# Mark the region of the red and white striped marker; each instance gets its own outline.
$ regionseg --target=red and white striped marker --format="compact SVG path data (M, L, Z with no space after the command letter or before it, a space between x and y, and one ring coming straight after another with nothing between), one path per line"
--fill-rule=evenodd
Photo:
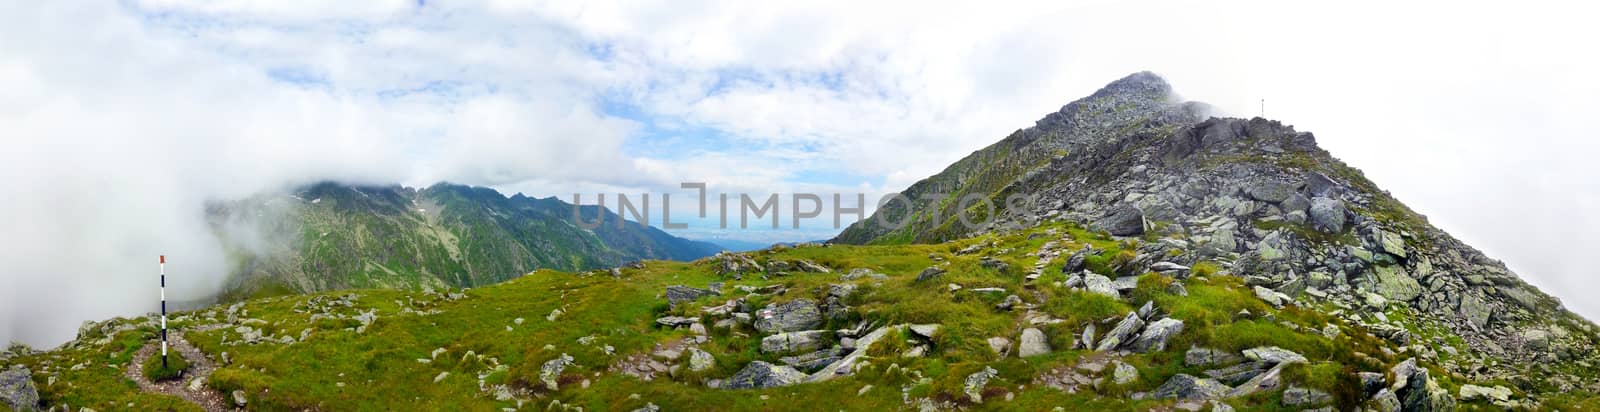
M167 313L165 294L165 272L164 267L165 259L164 255L160 255L160 277L161 317L161 336L162 340L161 344L162 368L165 369L168 367L167 360L167 326L166 311Z

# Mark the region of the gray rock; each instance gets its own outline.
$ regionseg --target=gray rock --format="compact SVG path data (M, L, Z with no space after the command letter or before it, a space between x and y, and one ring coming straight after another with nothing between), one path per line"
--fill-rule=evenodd
M1358 376L1363 386L1364 393L1374 394L1386 385L1386 379L1384 374L1375 372L1358 372Z
M1280 308L1289 303L1293 302L1292 298L1280 292L1259 285L1252 287L1256 297L1272 306Z
M1191 347L1185 354L1185 365L1193 367L1202 367L1233 364L1240 361L1241 357L1229 352L1215 349L1199 347Z
M1156 399L1204 400L1221 399L1232 389L1219 382L1209 379L1199 378L1185 374L1179 374L1174 376L1157 388L1151 395Z
M1093 323L1089 323L1081 335L1080 345L1083 349L1093 349L1096 336L1096 325Z
M1398 234L1389 231L1379 230L1376 235L1376 241L1381 247L1383 251L1389 254L1403 259L1407 257L1407 252L1405 243L1402 237Z
M986 340L987 342L993 352L1003 357L1007 354L1012 343L1009 339L1002 337L992 337Z
M799 299L781 304L770 304L756 314L754 326L757 330L767 333L777 333L813 329L821 325L823 321L822 312L815 302L808 299Z
M693 301L701 297L717 295L717 293L707 289L696 288L680 285L671 285L666 288L665 296L669 303L669 307L675 307L680 303Z
M1150 270L1163 273L1172 272L1186 272L1190 271L1190 267L1170 262L1163 261L1155 263L1150 266Z
M1280 363L1271 368L1252 377L1248 380L1240 384L1227 395L1230 397L1243 397L1252 395L1257 393L1273 391L1279 389L1283 382L1282 371L1293 363ZM1255 362L1259 364L1266 364L1266 362Z
M242 390L236 390L231 393L232 399L235 405L240 407L247 406L248 400L244 391Z
M1304 212L1312 206L1312 201L1308 199L1303 195L1296 193L1291 195L1278 205L1287 213Z
M1243 354L1246 359L1265 362L1271 364L1298 363L1304 363L1308 362L1307 358L1295 352L1273 346L1259 347L1243 351Z
M774 365L763 361L753 361L722 384L725 389L746 389L779 387L791 385L802 381L808 376L789 366Z
M1095 229L1104 230L1115 236L1135 236L1144 233L1144 215L1138 208L1131 206L1120 206L1109 214L1093 223Z
M1485 299L1480 297L1474 293L1467 293L1462 297L1458 307L1458 313L1470 324L1476 328L1481 329L1487 326L1494 312L1492 308Z
M1120 385L1124 385L1132 382L1138 378L1139 374L1138 370L1131 365L1120 361L1114 361L1113 376L1113 383Z
M930 281L939 277L946 273L945 269L937 267L928 267L919 273L915 279L918 282Z
M1009 295L1001 302L995 305L995 309L1002 311L1009 311L1018 306L1023 304L1023 303L1020 297L1016 295Z
M974 373L967 376L964 382L963 390L974 403L983 403L982 391L986 386L988 381L998 375L997 371L991 367L986 366L983 370Z
M700 320L698 318L694 318L675 316L668 316L656 319L656 323L666 327L673 328L686 327L696 323Z
M1251 380L1268 371L1271 365L1265 362L1255 361L1247 361L1223 368L1208 370L1203 373L1207 376L1228 384L1239 384Z
M20 367L16 367L0 372L0 403L4 403L13 410L22 411L27 411L36 409L40 400L38 392L31 378L31 370Z
M1385 388L1381 390L1372 397L1371 402L1377 412L1397 412L1401 411L1402 406L1401 402L1394 393Z
M1019 338L1018 353L1018 357L1028 357L1050 353L1052 350L1044 333L1040 330L1036 328L1028 328L1023 330Z
M915 325L910 325L908 328L912 333L921 338L931 340L936 332L942 327L938 324L917 324Z
M1120 294L1111 280L1107 277L1099 274L1089 273L1084 276L1084 281L1085 289L1091 292L1116 298L1120 298Z
M698 348L689 348L689 366L691 371L699 372L707 370L715 366L715 359L713 355Z
M1324 197L1312 198L1310 209L1310 221L1314 229L1330 233L1338 233L1343 231L1346 223L1346 208L1341 201Z
M1404 411L1455 411L1456 400L1449 392L1439 386L1436 380L1432 379L1427 370L1416 365L1415 357L1404 361L1392 368L1391 373L1396 378L1391 387L1399 399Z
M765 337L761 341L760 349L764 353L790 353L812 351L819 349L825 344L827 331L817 330L802 331L781 333Z
M1332 401L1332 396L1324 391L1313 389L1291 386L1289 389L1285 390L1282 396L1282 404L1287 407L1305 407L1323 404Z
M1115 350L1130 339L1144 326L1144 322L1134 313L1129 313L1119 324L1102 339L1096 347L1096 351L1104 351Z
M1508 401L1512 394L1511 390L1502 386L1485 387L1469 384L1465 384L1460 387L1459 394L1460 401L1469 402L1479 400L1484 400L1494 402L1501 402Z
M1381 265L1373 268L1372 272L1376 278L1377 282L1375 286L1377 293L1390 300L1408 302L1415 299L1423 293L1424 289L1416 280L1412 278L1401 268L1397 266Z
M1140 335L1127 345L1128 350L1143 353L1165 351L1168 340L1183 331L1184 323L1180 320L1172 318L1165 318L1148 324Z
M1250 198L1259 201L1276 204L1284 201L1294 194L1294 188L1287 184L1273 181L1266 181L1252 187L1246 192Z
M1062 273L1076 273L1083 270L1086 266L1086 258L1093 253L1091 248L1086 247L1075 252L1068 257L1062 268Z
M558 391L559 378L566 367L574 364L574 358L562 352L559 357L547 361L541 366L539 378L541 382L545 384L547 389L551 391Z

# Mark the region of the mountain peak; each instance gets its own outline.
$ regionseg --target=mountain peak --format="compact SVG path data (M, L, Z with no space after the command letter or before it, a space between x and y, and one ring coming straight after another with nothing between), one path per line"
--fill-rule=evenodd
M1171 95L1172 87L1164 78L1150 71L1139 71L1107 84L1090 97L1098 97L1111 94L1156 97L1164 98Z

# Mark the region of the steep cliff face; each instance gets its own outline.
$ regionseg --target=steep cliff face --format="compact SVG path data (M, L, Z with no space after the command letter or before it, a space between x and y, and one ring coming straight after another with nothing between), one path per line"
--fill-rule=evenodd
M677 238L658 229L626 221L619 227L620 216L594 206L582 206L581 213L587 223L604 214L604 223L588 230L573 224L573 205L554 198L507 197L489 188L442 184L420 189L396 186L364 187L324 183L283 195L267 195L211 207L212 225L223 239L230 241L230 256L238 263L231 286L236 296L356 288L406 288L422 286L472 287L496 283L540 269L577 270L611 267L643 259L693 260L720 251L715 245Z
M1441 363L1446 369L1478 377L1536 380L1555 389L1574 387L1569 377L1593 362L1596 326L1564 309L1558 301L1524 282L1501 263L1436 228L1352 168L1318 147L1313 135L1268 119L1207 118L1203 105L1173 101L1170 86L1150 73L1137 73L1045 117L1035 127L1018 132L904 191L910 197L927 193L986 193L997 206L1011 193L1031 195L1020 211L1001 212L990 227L970 227L956 222L949 205L919 205L916 218L902 230L883 230L871 218L844 231L835 243L926 243L1030 226L1053 220L1073 221L1140 243L1130 273L1144 272L1157 261L1189 265L1210 262L1253 285L1284 294L1306 305L1331 311L1398 343L1427 348L1449 339L1464 339L1472 352ZM905 210L887 207L879 213L897 222ZM1414 318L1393 319L1395 308L1414 312ZM924 218L933 210L942 210L943 223ZM1427 324L1441 328L1426 333Z

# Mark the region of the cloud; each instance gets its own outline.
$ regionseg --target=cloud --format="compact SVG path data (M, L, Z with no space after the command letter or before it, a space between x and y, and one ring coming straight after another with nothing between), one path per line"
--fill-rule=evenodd
M78 321L154 309L143 295L157 253L172 255L175 288L184 296L202 296L217 287L224 262L199 216L204 203L317 180L423 185L439 180L492 186L535 196L675 190L679 181L706 181L716 190L761 194L811 191L878 194L899 190L1118 77L1140 69L1161 72L1184 95L1240 117L1265 113L1317 134L1320 143L1449 231L1498 258L1588 316L1600 315L1600 304L1578 298L1594 292L1581 251L1600 249L1600 222L1586 213L1600 203L1600 175L1587 157L1600 148L1587 121L1596 110L1598 57L1581 51L1599 30L1579 20L1594 13L1584 4L1366 4L1029 2L931 5L921 2L756 3L469 1L292 2L143 0L109 5L84 2L29 3L0 15L0 169L0 215L12 240L0 242L0 257L15 264L0 300L0 336L50 344L69 337Z

